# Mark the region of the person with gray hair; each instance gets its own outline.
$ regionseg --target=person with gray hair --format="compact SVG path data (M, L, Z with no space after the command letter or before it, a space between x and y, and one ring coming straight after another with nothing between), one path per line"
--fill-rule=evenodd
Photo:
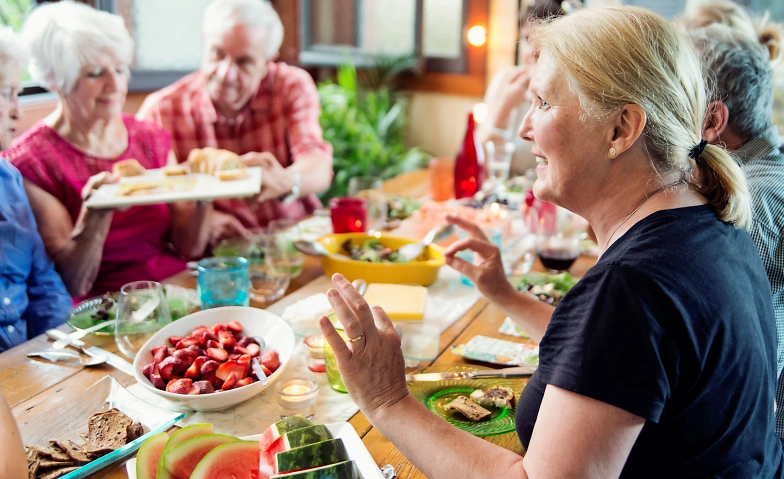
M55 110L17 139L6 155L25 177L25 187L47 251L54 261L69 292L78 299L118 290L126 283L141 280L162 280L185 269L185 257L200 256L206 246L206 220L212 206L193 202L139 206L123 211L86 209L83 204L95 186L115 180L114 171L133 161L148 169L161 168L174 161L169 133L156 125L138 120L122 112L126 97L134 45L121 17L70 0L39 6L28 15L23 28L23 37L31 52L30 72L34 79L58 95L59 101ZM170 242L177 252L171 251Z
M773 82L772 56L781 51L768 48L746 32L751 28L742 29L716 23L689 32L692 41L700 53L705 76L716 98L710 103L702 138L713 144L724 145L739 161L747 178L752 204L752 223L749 231L766 269L772 292L777 334L776 366L778 376L776 433L784 442L784 384L781 373L784 368L784 154L777 126L772 122Z
M173 145L178 161L185 162L193 149L207 147L229 150L239 154L248 166L261 166L264 170L261 192L252 202L233 200L216 201L216 213L212 218L213 244L222 238L246 234L248 230L263 227L270 221L279 218L302 218L321 206L315 194L328 189L332 178L332 146L324 141L319 123L320 107L318 93L311 77L302 69L274 61L283 40L283 25L270 3L262 0L215 0L205 10L202 32L203 54L201 69L165 88L148 96L137 115L141 119L155 122L172 132Z
M71 307L71 300L51 260L47 255L25 192L19 171L2 157L2 151L10 146L15 130L15 122L21 115L18 99L22 87L21 72L26 62L26 54L22 43L9 28L0 27L0 260L0 352L10 348L63 323ZM0 416L2 412L2 398L0 398Z

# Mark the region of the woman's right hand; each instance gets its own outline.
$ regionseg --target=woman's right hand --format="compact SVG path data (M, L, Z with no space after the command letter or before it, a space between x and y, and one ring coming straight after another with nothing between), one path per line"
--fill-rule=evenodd
M497 109L498 113L508 116L513 109L525 102L534 66L532 65L521 65L515 67L509 68L501 72L497 93Z
M468 237L457 241L448 247L444 253L446 264L471 280L485 297L491 301L507 293L511 286L505 275L501 253L498 247L491 243L478 225L455 215L447 215L446 219L449 223L457 226L468 233ZM475 254L475 260L473 264L466 261L456 256L457 252L471 249Z

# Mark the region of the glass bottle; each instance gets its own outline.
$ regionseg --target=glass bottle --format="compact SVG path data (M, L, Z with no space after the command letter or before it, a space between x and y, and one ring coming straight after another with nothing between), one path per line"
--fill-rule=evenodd
M455 161L454 180L454 191L456 199L471 197L477 193L481 188L485 176L484 155L484 151L477 139L475 133L475 123L473 114L471 111L468 115L468 121L467 128L461 148L458 153Z

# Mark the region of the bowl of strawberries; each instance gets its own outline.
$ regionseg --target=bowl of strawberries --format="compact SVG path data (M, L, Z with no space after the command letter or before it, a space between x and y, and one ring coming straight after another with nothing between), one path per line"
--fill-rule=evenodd
M278 316L260 309L244 307L223 307L194 313L164 327L147 341L136 356L133 366L136 380L148 390L175 403L180 408L201 411L218 411L234 406L260 393L280 376L291 358L295 345L295 336L290 326ZM258 379L261 372L267 377L267 385Z

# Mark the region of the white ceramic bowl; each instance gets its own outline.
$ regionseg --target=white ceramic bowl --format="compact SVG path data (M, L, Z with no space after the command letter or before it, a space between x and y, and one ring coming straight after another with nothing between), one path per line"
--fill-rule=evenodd
M223 307L198 312L182 318L164 327L145 343L137 355L133 364L135 379L146 389L174 403L181 409L189 409L197 411L217 411L232 407L255 396L271 385L283 372L290 360L295 347L295 336L290 326L278 316L260 309L247 307ZM186 395L171 393L155 388L142 372L143 367L153 361L151 350L160 345L169 345L167 339L171 336L187 336L196 328L201 325L210 327L216 324L229 322L236 321L243 326L242 336L261 336L266 344L265 349L275 349L279 354L281 365L269 378L269 383L265 386L258 382L232 390L201 395Z

